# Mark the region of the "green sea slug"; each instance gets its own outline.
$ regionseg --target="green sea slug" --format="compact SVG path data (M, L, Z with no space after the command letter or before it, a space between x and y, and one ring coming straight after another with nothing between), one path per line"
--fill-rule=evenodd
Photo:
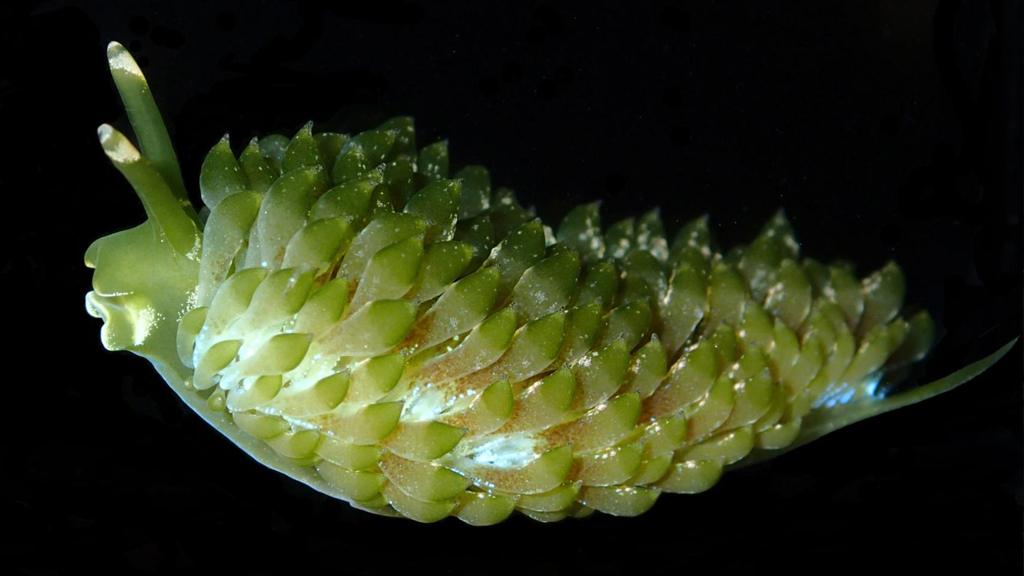
M121 44L108 47L109 65L140 146L106 124L98 129L103 150L139 196L149 217L141 225L99 239L88 248L84 263L96 271L85 307L104 322L101 341L109 350L129 350L148 359L189 407L259 462L366 511L430 522L452 515L473 525L497 524L516 510L543 522L600 512L625 516L641 515L664 493L697 493L712 487L726 468L770 457L862 419L940 394L974 377L1002 356L1012 344L942 380L887 397L877 384L927 355L936 331L927 311L903 317L904 278L892 262L862 279L844 264L826 265L804 257L782 212L773 216L750 244L719 253L711 245L706 217L693 220L667 241L657 210L601 228L597 203L576 207L556 229L544 225L505 188L492 189L485 167L452 168L444 141L417 148L412 119L400 117L356 135L314 131L308 124L290 139L277 134L250 141L237 156L226 136L211 149L200 169L201 210L191 205L169 137L142 72Z

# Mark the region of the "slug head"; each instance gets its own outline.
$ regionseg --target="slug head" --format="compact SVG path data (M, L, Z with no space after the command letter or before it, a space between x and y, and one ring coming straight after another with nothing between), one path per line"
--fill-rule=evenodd
M192 307L198 275L202 239L196 215L181 185L180 173L165 129L144 77L130 55L120 44L111 43L107 50L111 71L143 148L142 153L120 132L105 123L98 130L100 144L110 160L131 184L145 208L147 220L138 226L103 237L92 243L85 254L85 264L95 270L91 291L86 296L86 311L105 322L101 332L103 345L110 350L128 350L143 356L153 362L181 372L175 346L175 336L179 319Z

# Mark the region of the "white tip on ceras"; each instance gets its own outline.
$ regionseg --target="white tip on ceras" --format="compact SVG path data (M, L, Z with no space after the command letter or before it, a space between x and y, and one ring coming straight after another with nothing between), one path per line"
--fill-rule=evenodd
M145 79L141 70L133 57L123 45L115 41L111 41L107 47L107 55L109 66L112 72L119 71L137 77L140 81L145 82Z
M108 124L102 124L97 130L100 143L109 159L113 162L120 164L126 164L136 162L141 159L141 155L134 145L122 134Z

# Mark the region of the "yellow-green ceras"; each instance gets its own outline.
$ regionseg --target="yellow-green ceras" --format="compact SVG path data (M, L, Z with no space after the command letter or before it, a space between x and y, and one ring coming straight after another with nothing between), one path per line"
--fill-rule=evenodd
M225 137L211 149L200 170L201 210L190 204L168 135L140 68L120 44L108 47L110 68L142 150L108 124L98 128L102 148L143 200L147 221L92 243L84 260L96 271L86 309L103 320L102 342L110 350L129 350L148 359L190 407L254 458L274 469L366 511L430 522L453 515L475 526L499 523L515 510L545 522L599 511L628 517L642 513L663 493L695 493L709 489L728 466L771 456L855 421L942 393L981 372L1008 348L939 381L889 398L876 392L881 375L923 358L932 344L934 327L927 313L901 317L905 281L893 263L859 280L847 264L826 265L802 257L784 215L773 216L750 244L721 254L710 246L706 217L691 221L668 244L657 211L600 228L597 203L574 208L555 231L545 226L506 189L491 190L487 169L472 165L452 173L445 141L416 149L412 119L399 117L359 134L313 133L309 124L291 138L275 135L251 141L237 157Z

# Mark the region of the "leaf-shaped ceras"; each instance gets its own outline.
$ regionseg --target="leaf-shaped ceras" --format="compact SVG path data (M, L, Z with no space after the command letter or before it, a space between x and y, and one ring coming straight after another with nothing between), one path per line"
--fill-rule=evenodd
M301 129L292 137L273 135L251 141L237 154L225 136L202 163L199 189L204 207L197 212L189 201L170 142L142 73L121 45L109 46L110 66L142 150L107 124L100 128L101 145L143 201L149 219L140 226L99 239L89 248L85 262L96 270L87 309L104 320L103 343L112 350L128 349L149 359L187 404L257 460L366 511L429 522L453 515L471 524L494 524L516 510L543 522L600 512L629 516L643 513L663 492L694 493L711 488L724 469L754 453L762 458L857 420L936 394L971 377L985 366L977 364L946 380L886 399L875 386L884 374L921 359L931 347L934 329L927 312L901 317L904 281L895 263L857 280L853 268L805 259L782 212L774 215L750 244L720 253L711 242L707 217L690 221L668 242L657 210L602 228L596 202L575 208L555 231L544 225L506 189L493 190L487 170L479 165L452 170L445 141L417 148L412 119L400 117L355 135Z

